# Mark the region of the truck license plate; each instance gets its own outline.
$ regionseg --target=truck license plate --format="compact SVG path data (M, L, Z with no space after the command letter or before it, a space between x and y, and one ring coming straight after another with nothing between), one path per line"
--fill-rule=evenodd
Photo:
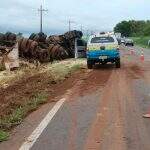
M106 56L100 56L99 59L104 59L102 60L109 58Z

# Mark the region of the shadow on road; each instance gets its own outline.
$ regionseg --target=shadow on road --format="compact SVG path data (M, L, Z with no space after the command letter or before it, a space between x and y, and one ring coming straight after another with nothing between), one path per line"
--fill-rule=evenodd
M113 70L113 69L115 66L115 64L107 64L103 65L101 64L97 64L92 68L94 69L101 70L99 69L104 70Z

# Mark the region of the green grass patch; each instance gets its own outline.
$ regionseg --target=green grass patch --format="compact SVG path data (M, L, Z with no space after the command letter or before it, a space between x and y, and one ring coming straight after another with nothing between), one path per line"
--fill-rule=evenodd
M67 77L69 76L74 72L81 69L83 66L82 64L74 62L75 63L69 64L62 65L64 64L61 65L59 64L54 65L49 71L51 75L51 76L53 79L53 80L57 82L58 81L62 81Z
M0 142L8 140L9 136L9 133L4 131L0 130Z
M46 102L48 97L49 96L45 93L37 93L39 94L35 94L30 100L27 100L27 103L22 106L19 106L21 107L15 109L10 115L6 116L5 117L0 119L0 129L3 130L8 130L13 127L21 123L24 118L28 113L33 111L37 109L38 106Z
M4 71L5 69L4 64L3 66L1 62L0 65L0 71Z
M81 69L81 65L77 64L73 66L72 65L72 70L73 72L78 70Z
M139 37L131 37L131 39L133 39L136 45L140 46L144 48L150 48L150 46L148 46L148 42L150 39L150 37L148 36L143 36Z

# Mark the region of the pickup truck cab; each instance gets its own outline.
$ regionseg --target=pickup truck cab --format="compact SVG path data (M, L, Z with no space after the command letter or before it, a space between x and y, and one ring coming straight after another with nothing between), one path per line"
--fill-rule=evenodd
M87 65L88 69L92 69L95 64L95 63L99 63L104 64L109 63L107 62L115 63L116 67L116 68L120 68L120 55L118 42L114 34L104 33L103 34L93 35L90 37L87 46Z

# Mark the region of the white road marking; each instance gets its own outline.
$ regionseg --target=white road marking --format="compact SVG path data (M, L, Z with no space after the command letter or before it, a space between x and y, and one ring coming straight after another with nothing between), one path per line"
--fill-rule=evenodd
M42 133L47 126L51 121L55 115L64 103L66 100L64 97L63 99L59 100L55 105L45 117L37 127L27 139L22 145L19 149L20 150L30 150L30 147L31 149L33 145Z

